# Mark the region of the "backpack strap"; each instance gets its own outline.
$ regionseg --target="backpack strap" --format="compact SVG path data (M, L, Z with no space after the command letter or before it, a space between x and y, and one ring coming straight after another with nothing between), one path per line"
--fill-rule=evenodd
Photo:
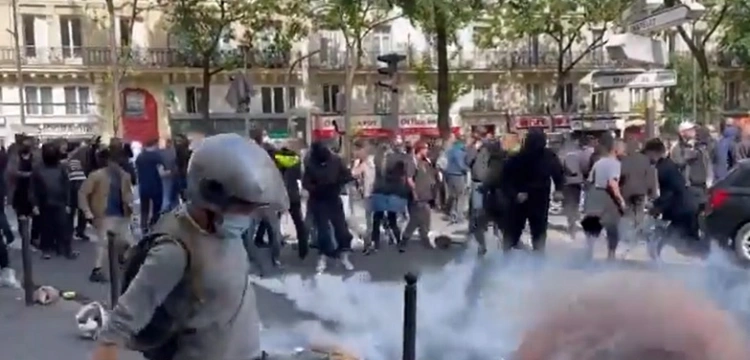
M156 233L163 234L156 241L157 243L170 242L175 243L184 249L186 254L187 264L185 275L192 294L198 302L204 302L204 296L202 278L202 262L197 250L194 227L191 221L183 214L176 211L163 215L155 227L157 229Z

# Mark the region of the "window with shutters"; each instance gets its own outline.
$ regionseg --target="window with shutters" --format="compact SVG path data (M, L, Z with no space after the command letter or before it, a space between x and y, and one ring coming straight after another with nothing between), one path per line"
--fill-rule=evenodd
M186 113L203 113L202 108L202 101L201 101L204 92L202 87L188 86L186 89Z
M278 114L285 113L287 109L287 100L291 107L296 107L296 88L292 87L287 88L281 87L261 87L261 111L265 114L270 114L274 113ZM286 88L286 94L284 93Z
M60 16L60 33L63 56L66 58L79 58L82 54L82 39L81 18L74 16Z
M327 84L322 85L323 97L323 112L338 112L343 110L339 108L338 99L340 89L339 85L333 84L334 85Z
M90 105L90 91L89 87L81 86L64 87L65 99L65 105L66 113L71 115L76 114L81 115L90 113L89 103Z
M24 89L25 102L26 106L26 113L32 115L50 115L54 112L52 92L52 87L46 86L26 86Z

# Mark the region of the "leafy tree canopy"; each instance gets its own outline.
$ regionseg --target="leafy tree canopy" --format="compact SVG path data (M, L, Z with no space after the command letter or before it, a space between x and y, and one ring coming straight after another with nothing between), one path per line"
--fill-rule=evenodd
M665 105L665 111L669 117L679 118L680 120L693 117L693 111L694 99L699 118L701 118L706 111L718 111L721 105L723 92L723 86L719 75L715 72L711 72L705 77L699 72L694 74L693 63L693 57L684 55L676 55L671 58L669 68L674 69L677 75L677 85L668 90ZM704 84L700 81L704 79ZM700 119L692 119L696 121Z
M739 58L744 66L750 68L750 0L724 0L731 3L731 8L726 11L722 29L722 35L720 41L723 48L730 54Z

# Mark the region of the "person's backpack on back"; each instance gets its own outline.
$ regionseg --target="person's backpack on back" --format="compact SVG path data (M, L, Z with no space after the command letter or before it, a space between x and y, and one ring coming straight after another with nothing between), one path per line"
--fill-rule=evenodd
M125 293L146 260L151 249L159 245L167 243L174 243L180 246L185 251L187 263L183 279L176 287L187 286L191 297L191 312L195 311L202 301L202 293L200 281L200 263L197 256L193 256L193 249L191 237L179 230L180 222L186 221L183 215L174 214L163 217L155 227L156 231L147 235L135 245L128 249L125 259L123 268L121 294ZM147 325L131 338L127 345L129 349L142 353L145 359L158 360L172 359L177 350L179 336L192 332L180 321L193 315L186 314L178 319L161 304L155 310L151 319Z

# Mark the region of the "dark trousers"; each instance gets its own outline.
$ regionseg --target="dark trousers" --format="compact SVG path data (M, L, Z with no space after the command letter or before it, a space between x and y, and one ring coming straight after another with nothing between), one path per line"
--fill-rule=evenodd
M386 231L391 231L394 238L398 240L401 239L400 231L398 227L398 213L392 212L377 211L373 212L371 240L374 247L379 249L380 245L381 226L385 220L388 226Z
M297 235L298 245L298 253L301 258L304 258L307 254L309 250L309 240L308 242L309 232L305 220L302 214L301 203L300 201L291 201L290 204L289 213L292 219L295 229Z
M141 227L144 234L147 233L150 226L157 222L161 214L163 198L161 193L147 194L149 193L140 193L140 207Z
M71 234L67 231L63 230L67 228L68 220L68 214L63 206L45 206L40 209L40 221L39 225L40 229L40 250L46 253L51 253L56 252L60 254L69 254L72 252L71 243Z
M72 209L68 215L68 225L67 229L80 238L84 237L87 224L84 213L79 209L78 198L78 193L83 182L81 181L75 181L71 183L70 199L71 203L70 208Z
M319 199L309 199L308 205L317 236L317 244L320 254L331 257L337 257L341 252L351 250L352 235L349 230L346 220L344 212L343 204L339 195L334 197ZM336 245L334 245L334 236L335 240ZM333 232L331 235L331 228Z
M562 205L563 207L563 212L567 220L568 231L572 233L576 229L576 224L580 218L580 201L582 189L582 184L565 184L562 189L563 201Z
M411 237L414 231L417 230L421 241L425 244L429 244L429 233L431 225L431 210L428 201L412 201L409 205L408 209L409 213L409 220L404 229L401 240L399 244L404 248Z
M617 223L603 224L602 223L600 218L595 216L587 216L582 221L582 226L587 238L587 250L589 257L593 256L593 247L596 240L604 230L607 240L607 247L609 252L613 252L616 251L619 244L620 238L619 228Z
M506 230L506 235L509 237L503 241L503 246L506 251L518 247L522 234L527 222L528 224L531 236L533 249L536 251L543 251L546 244L546 234L548 222L549 198L539 198L531 197L522 203L513 205L507 215Z
M634 228L638 228L643 222L645 215L645 195L630 195L625 198L626 203L625 216L633 221Z

